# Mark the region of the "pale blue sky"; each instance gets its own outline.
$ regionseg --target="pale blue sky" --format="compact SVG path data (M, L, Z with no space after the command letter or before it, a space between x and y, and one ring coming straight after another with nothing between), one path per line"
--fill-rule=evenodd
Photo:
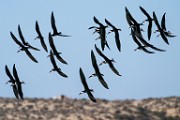
M178 14L180 2L179 0L169 1L165 0L151 1L143 1L135 0L131 1L123 0L115 1L95 0L87 1L81 0L75 1L71 0L56 0L50 1L38 0L24 1L22 0L14 1L7 0L0 3L0 13L1 17L0 22L0 53L1 57L0 64L0 97L14 97L10 85L5 85L5 83L8 79L4 68L7 63L10 70L15 62L20 78L26 83L23 87L24 97L44 97L46 98L61 95L63 94L73 98L87 98L87 95L78 95L81 90L83 90L79 75L79 68L82 67L86 77L87 77L94 72L91 62L90 52L93 48L94 51L94 44L100 45L99 41L95 41L98 35L96 34L92 35L93 30L88 30L88 27L94 25L93 16L96 16L101 22L105 24L104 19L106 18L114 25L122 29L120 33L120 37L122 45L122 52L119 53L116 48L113 33L107 36L108 43L110 44L111 50L105 49L105 54L110 58L114 58L116 61L115 65L116 67L122 75L121 77L116 76L106 65L101 67L101 72L105 75L104 78L108 84L110 89L106 90L99 82L97 78L87 79L90 88L94 89L94 94L95 98L115 99L138 99L150 97L180 96L180 42L179 38L180 32L179 28L180 15ZM160 21L163 14L166 12L166 17L167 29L177 36L176 38L169 38L170 45L166 45L161 38L156 38L157 34L153 34L150 43L156 46L166 50L166 52L157 52L152 55L147 54L141 51L133 51L137 46L129 35L130 31L125 16L125 7L127 7L136 20L140 22L146 19L138 7L141 6L146 9L149 14L155 11L157 16ZM73 37L67 38L57 37L54 39L57 49L62 52L62 56L70 65L64 65L57 61L58 66L69 76L68 79L59 76L56 72L50 73L52 66L46 52L41 48L39 41L32 40L36 37L35 26L35 21L38 20L41 31L45 38L45 41L49 50L48 33L51 32L50 17L52 10L54 12L57 28L65 34L71 35ZM12 39L9 33L11 30L18 38L18 32L17 32L18 24L20 24L24 36L29 43L41 49L40 53L32 50L32 54L36 57L39 62L38 64L31 61L23 52L17 54L18 47ZM102 58L98 56L95 51L98 62L101 62ZM156 30L156 26L153 23L153 30ZM147 40L147 35L145 31L144 36ZM146 31L147 24L143 27Z

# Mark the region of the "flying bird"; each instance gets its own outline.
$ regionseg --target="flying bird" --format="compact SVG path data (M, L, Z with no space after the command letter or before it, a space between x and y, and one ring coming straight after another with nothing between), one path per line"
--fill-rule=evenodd
M35 24L35 29L38 35L35 39L39 39L41 44L41 45L46 52L48 52L48 50L44 40L44 38L41 33L40 30L39 25L37 20Z
M31 47L27 46L24 46L21 42L20 43L11 31L10 34L15 43L19 45L21 47L19 51L18 49L18 52L22 51L26 51L25 52L30 59L36 63L38 63L38 61L34 58L36 57L33 57L31 53L30 53L28 49Z
M68 37L72 37L69 35L65 35L60 32L57 31L59 30L57 30L54 16L53 11L51 14L51 26L53 31L52 36L57 36Z
M153 52L148 50L144 47L148 47L143 45L139 42L139 41L135 35L135 31L134 33L133 28L131 28L131 34L134 41L138 46L134 51L138 50L142 50L147 53L151 54L155 52Z
M163 30L160 25L156 16L155 12L153 12L153 19L158 29L158 31L159 31L161 36L165 43L169 45L169 43L167 37L165 35Z
M67 78L68 77L65 73L64 74L60 68L59 69L55 61L52 51L50 49L50 59L53 66L53 69L49 72L55 71L61 76Z
M115 36L115 40L116 44L118 50L121 51L121 45L119 36L119 32L117 32L122 30L115 27L115 26L110 23L106 18L105 21L107 24L108 25L113 28L112 29L109 33L112 32L114 32Z
M116 75L121 76L121 75L116 69L113 64L113 62L115 62L113 59L111 60L102 53L99 48L95 45L95 48L98 54L103 58L104 58L106 64L107 63L111 69Z
M95 71L95 74L94 75L98 77L98 79L103 86L107 89L109 89L109 88L103 77L103 75L101 73L97 64L97 61L93 51L91 51L91 59L93 67ZM92 75L93 75L93 74L92 73Z
M81 81L84 87L84 91L83 91L79 94L86 93L87 93L88 97L94 102L96 102L96 100L92 94L93 93L90 93L94 91L91 89L89 89L88 84L87 84L85 76L82 69L80 67L79 72Z
M158 48L149 43L143 38L142 34L138 32L137 27L139 26L134 26L133 29L134 27L134 31L135 35L144 46L152 48L154 50L158 51L165 52L165 50Z
M166 18L165 17L166 13L164 13L162 17L161 23L161 27L164 33L167 37L176 37L176 35L171 35L173 34L169 31L167 31L166 26Z
M149 22L148 27L148 40L150 40L152 32L152 23L153 19L151 17L143 7L139 6L140 9L147 18L144 22L146 21Z
M6 83L11 83L11 84L13 91L14 94L17 99L19 99L18 90L17 88L15 79L14 79L9 70L7 65L5 65L5 69L6 73L10 80Z
M19 36L21 40L23 45L26 46L27 46L32 49L37 51L41 51L39 49L32 46L26 41L22 33L20 25L18 25L18 30Z
M50 33L49 34L49 43L53 53L59 61L65 64L69 64L60 56L60 52L58 52L54 44L53 39Z
M22 89L22 84L24 84L24 82L22 81L20 81L16 68L14 63L13 68L13 75L15 79L15 80L18 90L19 95L22 100L24 100Z
M99 25L98 29L99 27L99 31L97 28L97 32L99 33L100 37L99 37L101 41L101 47L104 52L105 44L109 49L109 46L106 39L106 28L109 27L104 25L100 22L99 21L94 15L93 19L95 23Z

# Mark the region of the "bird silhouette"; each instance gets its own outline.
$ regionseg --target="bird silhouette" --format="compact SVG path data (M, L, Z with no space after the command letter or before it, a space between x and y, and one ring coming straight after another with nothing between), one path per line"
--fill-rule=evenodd
M112 29L108 34L111 32L114 32L115 36L115 40L116 44L118 50L121 51L121 44L119 36L119 32L117 32L122 30L115 27L115 26L110 23L106 18L105 21L107 24L108 25L111 27L112 27Z
M51 16L51 26L53 31L52 36L57 36L68 37L72 37L69 35L65 35L60 32L57 31L59 30L57 30L54 16L54 13L52 11Z
M96 100L94 96L93 96L91 92L94 90L90 89L89 90L88 84L87 84L85 76L83 72L82 68L80 68L79 71L81 81L83 85L84 89L80 94L85 93L87 93L88 97L94 102L96 102Z
M61 76L67 78L68 77L65 73L64 74L60 68L59 69L55 61L52 51L50 49L50 59L53 66L53 69L49 72L55 71Z
M159 23L156 15L154 11L153 12L153 19L158 29L158 31L159 31L161 36L165 43L169 45L168 39L167 38L164 33L162 28L161 27Z
M143 7L139 6L140 9L147 18L148 19L144 20L149 22L148 27L148 40L150 40L152 32L152 23L153 19L151 17Z
M48 50L44 40L44 38L41 33L40 30L39 25L37 20L35 24L35 29L38 35L35 39L39 39L41 44L41 45L46 52L48 52Z
M158 48L147 42L143 37L141 33L139 33L138 29L137 31L138 26L134 26L133 29L134 27L134 31L135 35L144 46L152 48L154 50L162 52L165 52L165 50Z
M16 82L14 78L10 72L7 65L5 65L5 69L6 73L10 80L7 82L5 83L11 83L11 84L13 91L14 94L17 99L19 99L18 90L16 84Z
M32 49L37 51L41 51L39 49L32 46L26 41L22 33L20 25L18 25L18 30L19 36L21 40L23 45L26 46L27 46Z
M94 76L95 74L98 78L98 79L103 86L107 89L109 89L109 88L103 77L103 75L101 73L97 64L97 61L93 51L91 49L91 57L92 65L95 71L95 72Z
M135 31L134 33L133 28L131 28L131 32L132 38L134 41L138 46L134 51L138 50L142 50L147 53L151 54L155 52L150 51L145 48L147 46L142 45L139 41L135 35Z
M34 58L36 57L33 57L31 53L30 53L28 49L31 47L27 46L24 46L21 42L20 43L11 31L10 34L15 43L19 45L20 46L20 50L18 50L18 52L22 51L26 51L25 52L30 59L36 63L38 63L38 61Z
M166 18L165 17L166 13L164 13L162 17L161 23L161 27L164 33L167 37L176 37L176 35L171 35L173 34L169 31L167 31L166 26Z
M116 74L116 75L121 76L121 75L116 69L113 64L113 62L115 62L113 59L111 60L102 53L99 48L95 45L95 48L98 54L103 58L105 59L103 60L107 61L104 63L107 63L112 71Z
M104 52L105 45L108 46L109 49L109 46L106 39L106 30L107 26L104 25L100 22L99 21L94 15L93 19L95 23L99 25L98 29L99 27L99 32L97 29L97 32L101 35L99 37L101 41L101 47Z
M24 82L22 81L20 81L16 68L14 63L13 68L13 75L15 79L15 80L18 90L19 95L22 100L24 100L22 89L22 84L24 84Z
M59 61L65 64L69 64L60 56L60 52L58 52L54 44L53 39L50 33L49 34L49 43L53 53Z

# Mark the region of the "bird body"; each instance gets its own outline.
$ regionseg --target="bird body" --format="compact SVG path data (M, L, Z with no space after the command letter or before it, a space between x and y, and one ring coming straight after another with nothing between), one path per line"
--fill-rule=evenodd
M41 44L41 45L46 52L48 52L48 50L44 40L44 38L41 33L40 30L39 26L38 21L36 21L35 26L36 31L38 35L35 39L39 39Z

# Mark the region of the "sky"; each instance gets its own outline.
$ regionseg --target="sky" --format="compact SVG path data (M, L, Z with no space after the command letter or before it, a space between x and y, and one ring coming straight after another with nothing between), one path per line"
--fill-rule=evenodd
M0 3L0 17L0 54L1 58L0 63L0 97L14 97L10 84L5 84L9 79L5 72L5 66L6 64L12 73L13 63L15 63L20 79L26 83L22 85L25 98L49 98L62 95L65 95L71 98L88 98L86 94L80 95L78 94L84 89L81 83L79 73L79 68L82 68L89 86L90 88L94 89L93 95L97 98L112 100L117 99L140 99L152 97L157 97L180 96L180 53L180 42L179 37L180 33L179 26L180 15L178 14L180 2L179 0L170 1L164 0L153 1L127 0L112 1L96 0L87 1L81 0L76 1L64 0L56 0L50 1L38 0L24 1L22 0L14 1L7 0ZM168 39L170 44L168 46L160 37L156 38L157 34L152 34L151 40L148 42L159 48L167 50L164 52L155 52L155 54L148 54L141 51L133 51L137 46L134 42L131 36L129 36L130 30L125 17L125 7L127 7L135 19L139 22L141 22L147 18L143 14L138 7L141 6L152 16L152 12L155 11L160 23L163 14L166 13L166 21L167 29L178 37ZM104 74L104 78L109 87L109 90L105 89L96 78L87 79L94 71L91 61L91 50L93 50L99 63L103 60L96 52L94 48L95 43L100 49L100 44L99 40L95 40L98 36L98 34L92 34L94 30L88 30L89 27L96 25L93 20L94 15L101 22L105 24L104 18L109 20L115 26L122 29L119 33L122 46L121 52L118 52L116 47L113 33L107 35L107 40L111 49L112 50L105 49L104 54L116 61L114 64L122 76L117 76L109 69L108 65L101 66L99 70ZM68 76L68 78L60 77L56 72L50 73L48 72L53 68L49 58L47 58L48 54L42 48L39 41L34 39L37 35L35 29L35 21L38 20L41 31L49 50L48 33L52 31L50 21L50 17L52 10L54 13L57 29L63 33L72 36L70 37L55 37L54 42L58 51L62 52L61 56L68 62L68 65L63 64L56 60L57 64ZM39 63L35 63L28 58L24 52L17 53L19 48L12 39L10 35L10 30L19 40L18 31L18 25L20 24L25 39L32 45L39 48L42 51L36 51L30 50L34 57L35 56ZM145 31L143 34L144 38L147 39L147 23L142 26ZM155 24L153 24L153 31L157 30ZM107 31L111 30L107 27Z

